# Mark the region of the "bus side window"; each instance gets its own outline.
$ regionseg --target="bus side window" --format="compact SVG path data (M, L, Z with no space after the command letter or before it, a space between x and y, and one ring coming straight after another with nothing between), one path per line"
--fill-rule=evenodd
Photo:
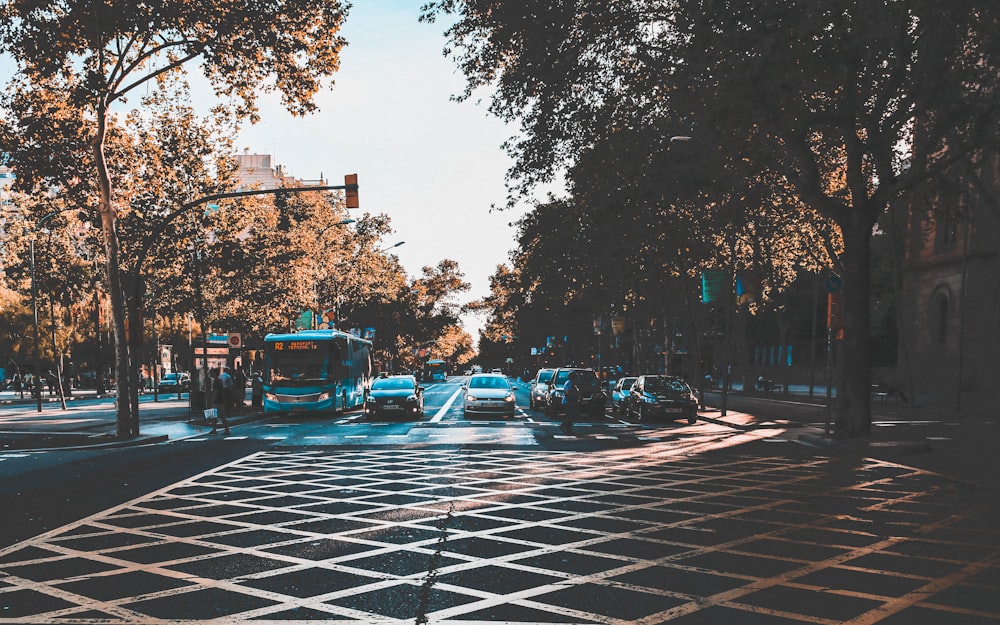
M346 366L349 362L348 345L346 339L337 339L332 342L331 353L332 371L334 379L340 380L344 378L346 374Z

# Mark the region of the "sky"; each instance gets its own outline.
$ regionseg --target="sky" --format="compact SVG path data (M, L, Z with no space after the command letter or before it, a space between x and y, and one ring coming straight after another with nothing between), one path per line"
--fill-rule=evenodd
M271 154L289 175L303 179L326 178L332 184L340 184L345 173L359 174L360 213L388 214L395 232L384 239L387 246L403 240L406 243L392 250L412 278L445 258L457 261L472 289L461 296L462 303L488 295L490 277L515 246L516 229L512 225L527 208L491 212L491 205L506 205L504 177L511 161L500 145L517 130L488 114L485 102L455 102L450 97L461 93L466 82L451 60L443 56L445 24L418 23L420 0L386 0L355 3L341 32L350 44L342 52L340 69L334 76L335 85L317 95L318 113L296 119L283 110L277 95L260 100L262 122L244 127L236 143L239 152ZM467 316L462 323L476 340L481 320Z

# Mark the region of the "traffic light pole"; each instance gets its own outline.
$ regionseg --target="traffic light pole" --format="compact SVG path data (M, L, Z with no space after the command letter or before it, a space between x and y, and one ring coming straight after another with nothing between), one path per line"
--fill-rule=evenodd
M142 292L142 267L149 252L155 243L159 241L164 230L173 220L195 207L217 200L263 195L272 195L337 190L345 191L345 208L359 208L357 174L350 174L345 177L345 184L302 187L288 187L219 193L200 197L185 203L169 214L153 227L144 240L136 259L132 274L133 278L133 306L137 307L141 306ZM129 431L138 434L139 418L137 409L132 416L135 421ZM138 332L138 339L133 347L138 350L141 345L141 327ZM134 369L134 363L128 362L129 369ZM137 403L138 396L137 389L133 391ZM130 362L136 358L133 353ZM131 375L131 371L125 373Z

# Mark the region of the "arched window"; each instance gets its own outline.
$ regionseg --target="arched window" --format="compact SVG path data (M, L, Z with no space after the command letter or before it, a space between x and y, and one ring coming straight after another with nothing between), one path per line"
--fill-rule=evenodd
M928 318L929 323L928 326L929 337L932 344L944 345L948 337L947 331L949 319L949 299L947 291L943 290L937 292L932 296L931 301Z

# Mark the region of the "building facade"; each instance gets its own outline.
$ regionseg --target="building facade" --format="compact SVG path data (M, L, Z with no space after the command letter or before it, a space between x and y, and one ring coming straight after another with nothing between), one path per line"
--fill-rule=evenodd
M936 182L911 200L905 241L900 308L902 317L898 364L898 373L918 403L977 413L987 406L1000 374L1000 208L996 200L1000 178L1000 157L988 160L978 171Z
M292 187L323 186L328 184L321 175L319 179L307 180L296 178L287 174L283 166L279 164L274 164L272 154L250 154L248 150L246 153L235 155L239 164L238 177L242 188L274 189L284 186Z

